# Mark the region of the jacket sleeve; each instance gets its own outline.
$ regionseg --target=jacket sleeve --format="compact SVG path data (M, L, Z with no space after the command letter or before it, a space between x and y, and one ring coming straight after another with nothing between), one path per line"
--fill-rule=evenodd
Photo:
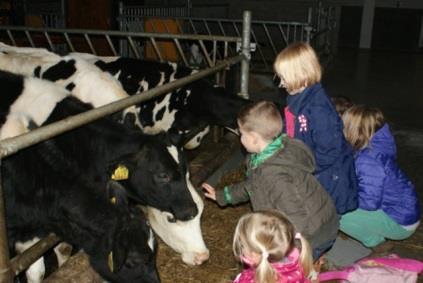
M356 170L358 182L358 187L359 207L362 209L372 211L377 210L381 208L383 194L384 192L384 183L386 178L386 174L383 165L374 158L370 156L362 154L356 158Z
M333 164L340 155L342 150L343 150L345 141L343 136L342 127L338 126L339 121L337 117L330 107L323 105L319 106L315 106L310 116L312 133L311 134L312 143L311 147L315 155L316 163L316 172L317 174Z
M221 206L234 205L245 202L249 201L249 195L248 190L249 184L248 180L229 186L224 186L226 187L222 190L216 191L216 200L220 207Z

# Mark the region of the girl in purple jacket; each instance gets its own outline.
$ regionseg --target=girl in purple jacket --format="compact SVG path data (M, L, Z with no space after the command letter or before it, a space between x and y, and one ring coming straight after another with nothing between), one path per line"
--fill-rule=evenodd
M352 212L343 215L340 222L340 230L358 240L368 247L374 247L387 239L400 240L408 238L414 233L420 222L420 208L414 185L400 169L396 161L396 148L395 141L381 111L376 108L372 108L361 105L356 105L347 110L343 116L345 137L351 144L356 151L355 156L355 164L358 181L358 209Z

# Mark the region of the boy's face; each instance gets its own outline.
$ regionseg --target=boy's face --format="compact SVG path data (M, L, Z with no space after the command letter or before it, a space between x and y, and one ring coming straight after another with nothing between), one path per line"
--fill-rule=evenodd
M258 134L252 131L246 131L240 127L239 128L240 136L241 134L240 140L242 144L248 152L253 153L259 153L260 151L258 140L260 137Z

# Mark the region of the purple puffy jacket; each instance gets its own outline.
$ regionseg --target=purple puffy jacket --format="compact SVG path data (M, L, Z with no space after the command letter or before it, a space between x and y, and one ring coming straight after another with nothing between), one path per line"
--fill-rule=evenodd
M374 134L368 146L356 153L355 160L356 172L358 180L358 185L359 207L364 210L372 211L381 209L400 225L411 225L417 222L420 218L420 212L419 201L417 197L415 188L413 184L398 166L396 159L396 147L394 138L391 133L389 126L386 124Z

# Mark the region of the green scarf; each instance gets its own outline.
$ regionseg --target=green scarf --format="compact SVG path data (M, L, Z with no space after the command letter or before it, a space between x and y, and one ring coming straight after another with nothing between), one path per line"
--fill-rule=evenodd
M250 160L250 169L254 169L256 168L275 153L275 152L284 147L283 142L283 140L286 136L286 134L281 134L281 135L274 139L271 143L267 145L265 149L261 152L252 154Z
M265 149L259 153L251 154L249 165L246 174L248 177L250 174L250 170L257 168L260 165L266 160L274 154L275 152L284 147L283 142L284 138L288 135L284 134L281 134L281 135L274 139L271 143L267 145ZM227 204L232 204L232 195L231 195L229 186L225 186L223 191L224 199ZM250 195L250 191L246 191L247 194Z

